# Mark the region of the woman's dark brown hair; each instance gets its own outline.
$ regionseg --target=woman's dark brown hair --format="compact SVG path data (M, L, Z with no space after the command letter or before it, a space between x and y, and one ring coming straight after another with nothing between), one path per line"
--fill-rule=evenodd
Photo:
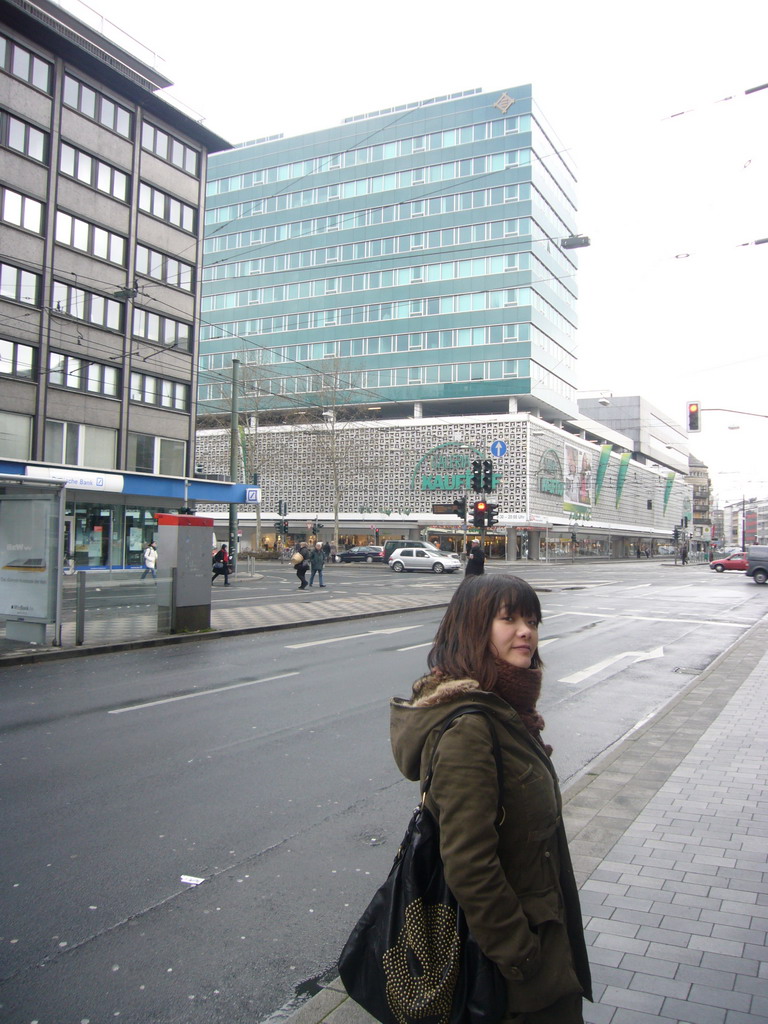
M490 634L494 620L501 609L535 619L538 624L542 619L540 603L537 594L527 582L513 575L495 574L466 577L454 593L439 627L427 660L430 670L438 669L449 678L474 678L485 688L490 688L495 680L496 670L495 656L490 648ZM537 648L533 655L530 668L539 668L542 664Z

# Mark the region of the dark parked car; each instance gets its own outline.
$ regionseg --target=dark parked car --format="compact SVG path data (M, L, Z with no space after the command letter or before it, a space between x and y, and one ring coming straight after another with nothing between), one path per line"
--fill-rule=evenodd
M722 572L728 570L738 570L743 571L747 569L747 556L745 552L735 552L724 558L720 558L715 560L710 563L710 568L717 572Z
M353 547L345 551L341 552L340 557L341 562L384 562L384 547L376 545L366 545Z
M747 557L748 564L746 575L754 579L755 583L760 584L766 584L768 581L768 546L762 545L749 546Z

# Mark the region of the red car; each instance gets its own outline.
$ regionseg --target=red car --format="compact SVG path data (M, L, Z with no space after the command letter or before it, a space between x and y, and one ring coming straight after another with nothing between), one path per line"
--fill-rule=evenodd
M726 570L738 570L745 571L747 568L747 556L745 552L736 552L724 558L715 560L710 563L710 568L717 572L722 572Z

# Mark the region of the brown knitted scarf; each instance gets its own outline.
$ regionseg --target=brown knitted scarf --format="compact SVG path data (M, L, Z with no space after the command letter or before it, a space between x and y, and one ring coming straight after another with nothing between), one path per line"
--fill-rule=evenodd
M536 708L541 689L542 673L540 669L526 669L517 667L496 659L497 675L491 691L504 700L515 710L532 736L544 749L548 756L552 754L552 747L543 742L540 735L545 726L544 719Z

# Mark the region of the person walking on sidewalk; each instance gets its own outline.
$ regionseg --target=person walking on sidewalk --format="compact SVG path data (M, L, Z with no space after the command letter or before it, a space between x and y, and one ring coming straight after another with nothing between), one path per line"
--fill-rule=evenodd
M157 578L156 567L158 556L157 548L154 541L151 541L143 552L143 559L145 568L140 579L143 580L150 574L155 581Z
M310 564L311 568L309 586L312 587L316 574L319 579L319 587L326 588L323 579L323 567L325 563L325 556L322 543L318 541L315 545L310 557Z
M542 680L537 634L541 618L540 601L531 586L518 577L502 574L465 577L451 599L427 659L430 672L413 683L411 697L391 700L391 741L396 764L407 779L425 784L423 773L430 762L441 725L458 710L471 705L489 714L501 749L503 814L498 821L499 783L487 717L470 713L457 718L443 735L436 750L426 806L439 822L441 855L447 883L465 914L470 932L484 953L497 964L507 982L508 1010L503 1024L583 1024L582 999L593 997L577 889L563 826L561 798L549 748L541 739L544 721L536 708Z
M484 574L484 569L485 555L479 540L474 539L471 544L465 569L465 576L479 576Z
M213 555L212 564L213 571L212 580L212 585L218 575L222 575L224 579L224 586L230 585L228 580L229 570L229 556L226 544L223 543L218 551Z

